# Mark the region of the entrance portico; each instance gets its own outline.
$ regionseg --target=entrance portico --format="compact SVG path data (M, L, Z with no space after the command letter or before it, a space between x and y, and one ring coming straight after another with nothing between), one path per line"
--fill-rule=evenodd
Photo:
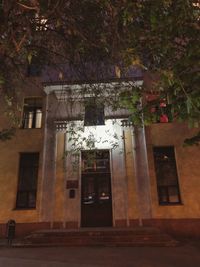
M128 227L131 222L136 221L143 216L141 210L139 210L140 197L143 191L138 195L137 187L141 182L137 183L136 181L134 160L133 156L135 152L132 136L132 129L124 129L121 122L127 114L116 113L114 118L110 118L106 113L105 125L95 126L84 126L83 120L78 119L74 120L71 115L76 116L76 112L72 112L69 117L66 96L62 99L63 94L59 93L58 88L46 88L47 96L46 128L45 133L43 177L41 185L40 220L51 222L52 228L73 228L97 226ZM105 151L109 160L109 171L105 172L83 172L82 164L84 157L84 151ZM76 153L71 153L74 148L74 144L72 136L69 129L72 126L78 137L79 143L79 147L75 147ZM142 199L149 200L149 181L146 181L145 190L146 198L143 194ZM145 215L147 219L150 215L147 211L149 211L150 201L146 201L145 206L149 206L145 209ZM93 147L88 148L86 144L89 139L93 141ZM100 216L101 213L103 218L108 218L103 221ZM141 178L145 181L145 175ZM89 197L93 199L88 200Z
M102 142L95 143L95 149L91 150L85 149L81 150L74 154L69 152L63 157L64 151L70 151L69 133L65 131L58 131L57 136L56 169L57 191L61 192L64 185L65 190L63 204L63 216L62 220L65 227L72 224L78 227L89 227L112 226L116 226L116 222L122 226L127 226L128 208L128 195L126 169L123 151L123 143L119 137L119 145L115 147L115 149L102 138ZM106 133L112 124L112 120L107 120L105 126L101 126L94 128L90 128L90 132L84 131L85 136L93 131L98 141L98 134L100 133L103 138L108 139ZM61 209L60 205L61 195L58 193L55 197L55 209L54 218L59 216L58 214ZM121 136L121 127L119 123L114 126L114 131ZM93 154L91 159L86 160L88 153Z

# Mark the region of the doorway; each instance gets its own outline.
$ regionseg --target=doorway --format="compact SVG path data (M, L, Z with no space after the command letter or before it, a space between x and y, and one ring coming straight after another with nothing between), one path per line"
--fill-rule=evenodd
M99 227L112 226L112 206L111 183L110 163L109 154L109 150L96 150L94 151L82 151L82 172L81 176L82 180L81 197L81 227Z

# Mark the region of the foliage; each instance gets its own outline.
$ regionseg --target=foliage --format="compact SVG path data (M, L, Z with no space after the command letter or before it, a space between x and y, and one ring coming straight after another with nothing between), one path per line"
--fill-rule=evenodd
M15 133L15 129L13 128L9 128L11 129L4 129L0 131L0 140L3 141L10 140L13 136Z
M195 145L199 145L200 141L200 130L196 135L190 138L185 139L184 145L186 146Z
M18 76L17 72L24 73L22 66L30 65L36 57L37 63L43 65L69 62L76 65L86 62L107 62L117 66L118 72L117 78L120 78L120 70L125 71L132 65L136 65L143 70L144 75L151 73L158 77L149 89L145 86L138 89L134 89L131 94L122 99L122 104L128 106L132 112L131 118L136 125L144 121L148 125L156 120L156 115L150 111L155 107L155 101L160 104L160 99L165 98L170 106L172 117L180 121L188 121L190 126L199 128L200 114L200 91L199 87L200 77L199 73L200 68L198 58L200 53L199 38L199 28L200 9L198 1L184 0L156 0L152 1L148 0L124 0L120 1L108 0L80 0L67 1L59 0L55 1L23 0L4 1L0 11L0 58L1 62L0 71L0 84L1 88L10 90L13 77ZM153 91L157 91L157 99L152 101L144 101L143 95ZM139 97L142 102L138 110L138 101Z

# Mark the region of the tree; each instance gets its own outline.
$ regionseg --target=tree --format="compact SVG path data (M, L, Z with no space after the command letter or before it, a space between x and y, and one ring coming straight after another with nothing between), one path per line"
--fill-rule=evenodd
M182 121L187 121L191 127L199 127L200 112L199 65L198 57L200 53L199 40L199 30L200 8L198 1L180 0L175 1L169 0L157 0L153 1L147 0L100 0L66 1L11 0L3 1L0 10L0 59L1 63L0 74L1 89L3 94L12 95L16 92L10 90L14 82L16 90L16 78L20 73L23 80L24 67L31 64L37 57L37 64L43 65L69 62L70 64L77 65L87 62L105 62L117 66L119 79L121 72L125 72L130 66L135 65L143 71L144 75L150 74L156 77L151 88L143 87L134 89L131 94L123 95L120 104L128 106L133 113L132 119L134 124L140 124L142 120L146 125L155 121L157 114L153 111L164 101L168 106L173 118ZM142 97L152 91L156 92L157 97L147 101ZM143 98L142 105L138 110L138 103ZM197 144L199 139L195 139Z

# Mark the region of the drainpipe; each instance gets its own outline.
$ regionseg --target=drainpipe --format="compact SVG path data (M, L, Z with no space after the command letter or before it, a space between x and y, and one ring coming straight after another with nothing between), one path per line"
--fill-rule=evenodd
M49 96L49 92L47 91L45 91L46 95L46 99L45 116L45 120L43 126L44 124L44 131L43 146L42 163L42 175L40 190L40 196L39 213L39 217L40 221L43 221L43 215L44 217L43 211L44 207L43 206L44 202L43 198L44 198L43 194L45 179L45 171L46 163L45 165L46 160L47 148L46 149L47 137L47 126L48 114Z
M125 171L126 187L126 191L127 193L125 195L126 213L126 224L128 228L130 226L129 217L129 212L128 208L129 206L128 203L129 205L128 201L129 203L128 199L129 195L128 197L128 183L127 168L127 162L126 149L125 134L125 130L123 128L122 126L122 133L124 153L124 163Z
M53 124L49 126L49 119L53 119L49 116L50 109L49 111L49 97L51 92L51 88L46 87L48 88L44 88L45 93L47 94L46 99L46 111L44 135L43 152L43 164L42 168L41 191L40 214L40 221L49 223L51 228L53 227L53 208L54 204L55 184L55 167L56 139L55 141L56 135L56 131L55 133L53 129L52 131Z

